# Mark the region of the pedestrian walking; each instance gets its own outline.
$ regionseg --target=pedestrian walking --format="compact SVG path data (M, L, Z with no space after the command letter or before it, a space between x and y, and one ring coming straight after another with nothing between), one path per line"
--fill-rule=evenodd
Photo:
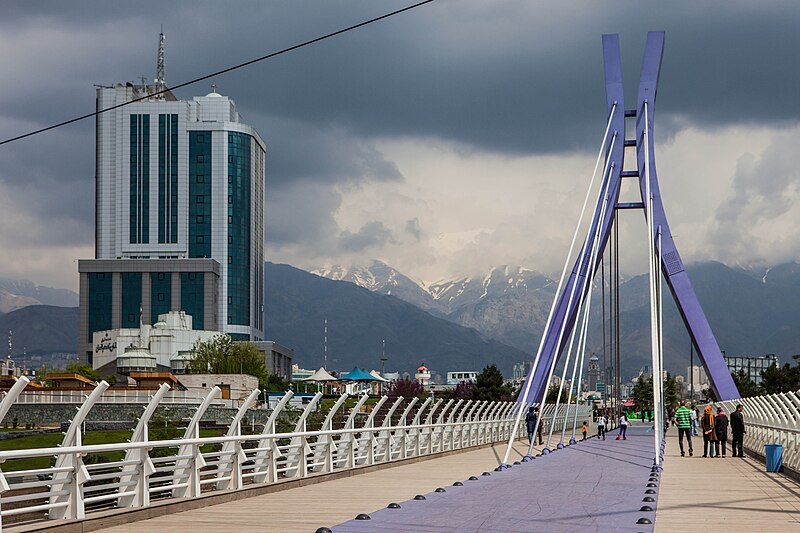
M540 423L537 430L537 422L539 414L539 410L538 407L530 407L525 419L527 427L529 440L529 444L533 444L535 439L534 436L534 430L538 434L539 445L543 445L542 425Z
M728 427L729 423L728 418L721 408L717 407L717 414L715 418L715 431L717 438L717 442L715 446L717 456L720 456L720 448L721 450L721 455L724 459L726 456L726 448L728 437Z
M688 445L688 450L690 458L693 454L691 426L692 426L692 411L685 406L685 401L680 401L680 407L676 410L673 421L678 429L678 437L681 456L685 456L684 445L683 440L685 435Z
M587 423L588 422L584 421L582 427L582 440L584 440L585 441L587 437L587 431L588 431L587 427Z
M715 444L717 439L715 429L715 418L713 414L713 410L711 405L707 405L704 410L701 421L701 425L703 433L704 447L703 457L709 457L713 458L715 455Z
M625 413L623 413L619 420L619 432L615 440L620 440L620 438L627 441L626 432L627 428L629 424L629 422Z
M606 420L605 416L601 414L597 420L597 438L599 439L602 437L603 440L605 440L605 434Z
M692 436L697 436L698 432L697 431L697 426L699 414L695 404L691 404L691 432Z
M730 415L730 422L732 438L732 457L743 457L743 438L746 431L743 416L743 406L738 404L735 411Z

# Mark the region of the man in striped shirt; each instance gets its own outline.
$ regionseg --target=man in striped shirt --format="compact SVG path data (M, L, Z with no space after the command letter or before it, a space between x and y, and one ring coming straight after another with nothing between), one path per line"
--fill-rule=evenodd
M683 441L683 437L685 434L688 444L689 452L689 456L693 455L692 441L691 436L691 429L692 413L685 405L685 401L681 401L680 406L676 411L673 420L678 429L678 437L681 456L685 456Z

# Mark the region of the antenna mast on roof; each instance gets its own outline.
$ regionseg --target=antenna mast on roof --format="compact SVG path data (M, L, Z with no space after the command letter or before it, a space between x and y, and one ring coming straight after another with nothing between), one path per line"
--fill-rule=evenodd
M165 77L165 37L163 33L163 26L162 24L159 40L159 44L157 60L157 71L155 81L156 91L161 91L166 88Z

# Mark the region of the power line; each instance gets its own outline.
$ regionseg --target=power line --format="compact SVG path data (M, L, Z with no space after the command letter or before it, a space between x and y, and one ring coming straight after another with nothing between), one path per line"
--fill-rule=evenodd
M254 64L342 34L382 20L430 3L435 0L425 0L412 5L362 22L281 50L214 72L174 86L165 88L159 91L119 104L74 118L1 141L0 146L48 131L108 112L139 101L152 98L161 94L174 90Z

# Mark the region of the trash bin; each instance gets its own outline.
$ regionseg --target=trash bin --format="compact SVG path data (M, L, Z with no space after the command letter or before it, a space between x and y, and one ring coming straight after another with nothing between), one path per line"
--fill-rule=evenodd
M766 468L768 472L780 472L782 465L782 450L783 448L781 444L765 444L765 448Z

